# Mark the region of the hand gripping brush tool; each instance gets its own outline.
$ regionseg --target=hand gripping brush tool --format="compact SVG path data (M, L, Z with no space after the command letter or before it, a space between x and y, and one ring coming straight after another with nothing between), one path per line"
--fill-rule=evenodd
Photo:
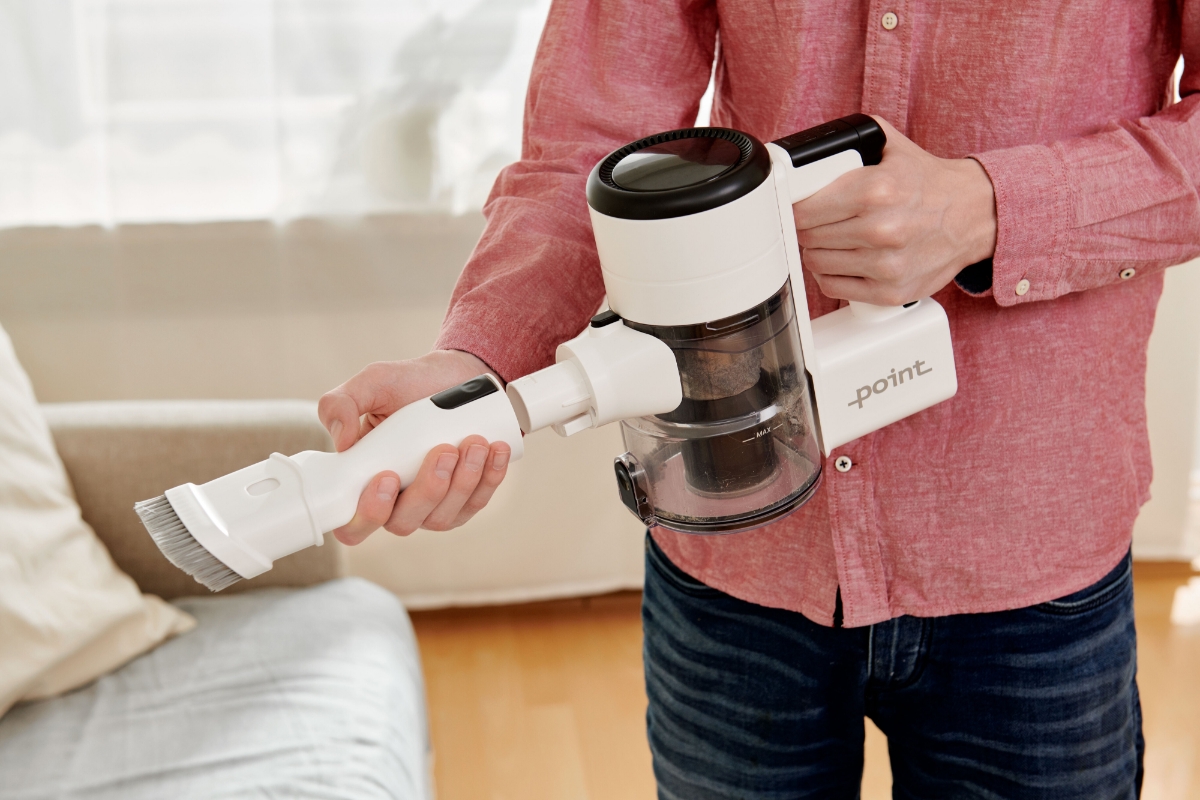
M199 486L189 483L168 490L163 496L137 503L135 509L161 551L173 564L213 591L219 591L244 578L251 578L270 569L274 560L307 547L322 544L324 534L352 520L360 494L375 475L388 469L399 474L402 489L412 483L427 452L441 443L459 444L470 434L480 434L492 442L503 441L511 447L514 462L524 454L521 430L510 405L494 376L484 375L399 409L343 453L305 451L289 457L276 453L263 461Z

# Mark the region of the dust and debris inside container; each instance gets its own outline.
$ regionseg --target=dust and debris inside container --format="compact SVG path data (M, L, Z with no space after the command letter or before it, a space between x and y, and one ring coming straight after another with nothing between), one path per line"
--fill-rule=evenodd
M628 474L635 475L646 501L636 513L649 523L692 533L731 533L758 527L788 514L808 499L816 489L821 474L821 459L813 422L812 403L800 348L790 287L788 283L762 305L722 320L691 326L649 326L625 323L665 341L675 353L684 394L681 404L671 413L623 421L622 432L628 452L623 457ZM653 519L646 516L645 505L653 509Z

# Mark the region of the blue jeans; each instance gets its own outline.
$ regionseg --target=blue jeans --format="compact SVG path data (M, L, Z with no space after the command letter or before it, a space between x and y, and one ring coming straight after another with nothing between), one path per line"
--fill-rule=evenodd
M864 717L870 717L887 736L895 798L1035 798L1094 800L1137 798L1141 785L1143 744L1137 687L1131 561L1128 556L1097 584L1058 600L1012 611L931 618L902 617L864 628L829 628L815 624L798 613L754 605L709 587L681 570L648 538L643 606L645 675L649 702L647 725L659 795L663 800L791 800L795 798L858 798L863 766Z

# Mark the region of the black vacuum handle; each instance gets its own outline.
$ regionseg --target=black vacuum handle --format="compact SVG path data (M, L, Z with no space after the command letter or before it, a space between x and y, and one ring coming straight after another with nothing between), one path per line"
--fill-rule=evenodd
M772 142L788 152L793 166L797 168L850 149L859 151L864 166L878 165L881 161L886 137L880 125L870 116L863 114L855 114L822 124L776 140Z

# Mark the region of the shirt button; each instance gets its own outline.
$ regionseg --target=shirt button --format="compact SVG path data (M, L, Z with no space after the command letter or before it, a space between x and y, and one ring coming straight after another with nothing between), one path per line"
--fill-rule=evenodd
M896 14L892 12L887 12L882 16L881 23L884 29L891 31L897 27L898 23L898 18Z
M1022 279L1015 285L1015 293L1019 296L1024 296L1029 290L1031 286L1030 282L1026 279Z
M841 455L835 461L835 467L839 472L846 473L852 468L852 462L850 458L844 455Z
M1128 268L1123 270L1119 273L1119 277L1124 280L1127 280L1135 276L1136 270L1132 268Z

